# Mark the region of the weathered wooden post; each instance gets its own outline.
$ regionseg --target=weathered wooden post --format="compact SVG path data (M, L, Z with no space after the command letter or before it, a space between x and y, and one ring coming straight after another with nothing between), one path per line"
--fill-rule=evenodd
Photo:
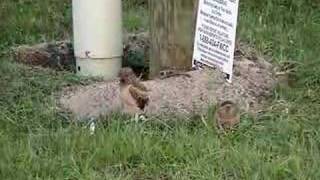
M151 40L150 63L150 77L156 76L160 70L168 68L172 69L187 70L191 69L192 63L193 46L195 23L196 8L198 0L149 0L150 18L150 34Z

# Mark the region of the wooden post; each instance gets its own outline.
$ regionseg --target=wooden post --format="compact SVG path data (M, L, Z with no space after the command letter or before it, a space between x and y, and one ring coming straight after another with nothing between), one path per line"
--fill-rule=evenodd
M150 63L150 76L151 78L157 75L160 70L167 69L190 70L192 65L193 43L194 39L195 17L197 4L198 0L149 0L150 18L150 34L151 38Z

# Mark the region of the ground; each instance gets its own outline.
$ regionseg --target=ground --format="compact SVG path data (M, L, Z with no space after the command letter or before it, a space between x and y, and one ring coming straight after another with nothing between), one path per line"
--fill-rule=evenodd
M243 40L253 45L261 52L272 57L275 64L283 64L287 61L292 61L298 64L297 79L293 87L282 87L275 90L270 106L255 119L249 116L243 116L241 125L236 132L221 136L212 128L201 123L179 121L170 123L157 122L137 123L128 122L128 118L117 114L100 118L111 121L98 126L96 134L92 137L83 124L71 124L66 121L66 116L55 109L54 94L64 87L76 84L89 84L92 79L81 79L70 73L29 67L15 63L5 56L0 57L0 145L0 179L319 179L320 117L319 105L320 99L320 74L319 57L320 21L319 2L315 0L297 0L293 1L279 0L241 0L238 35ZM37 0L33 1L23 0L18 1L2 0L0 4L0 49L4 52L10 47L21 44L31 44L51 40L65 39L71 36L70 10L71 5L69 0ZM136 31L147 25L145 8L126 5L124 20L128 31Z
M148 93L149 101L144 109L143 113L148 116L150 120L156 117L163 119L170 119L174 116L180 119L188 120L190 116L199 115L205 117L209 109L224 101L231 101L238 104L240 110L244 113L249 113L253 115L264 110L265 107L269 105L269 98L273 95L273 91L277 84L277 79L274 71L278 67L273 67L272 64L262 57L257 55L249 48L241 43L241 51L249 55L237 55L234 62L234 70L235 74L231 84L226 81L222 73L217 70L210 69L196 70L185 72L188 76L179 76L162 79L158 77L142 82L150 91ZM124 112L125 110L121 108L119 79L115 78L113 81L108 80L95 83L86 86L78 85L65 88L61 93L60 91L61 96L58 100L58 106L72 113L77 120L90 119L116 112Z

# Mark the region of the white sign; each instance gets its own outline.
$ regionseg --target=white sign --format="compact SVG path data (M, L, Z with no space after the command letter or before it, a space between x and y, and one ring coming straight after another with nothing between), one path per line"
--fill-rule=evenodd
M194 67L200 64L205 65L216 68L220 68L227 75L227 79L230 83L232 78L234 51L236 32L237 20L238 12L239 0L199 0L197 20L195 37L193 59L192 63Z

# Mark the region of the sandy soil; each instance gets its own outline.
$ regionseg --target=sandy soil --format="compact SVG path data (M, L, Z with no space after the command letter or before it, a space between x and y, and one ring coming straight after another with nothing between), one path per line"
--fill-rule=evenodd
M244 44L239 43L236 51L236 55L234 65L234 75L232 84L226 82L218 70L199 70L188 72L191 76L191 78L183 76L174 77L162 80L158 79L151 80L143 82L151 90L150 94L150 104L145 108L145 113L150 116L169 116L173 115L185 117L190 116L190 114L205 114L209 106L224 100L231 100L239 104L240 109L245 112L255 113L263 109L263 105L272 94L276 81L273 71L273 66L261 56L257 55L252 48ZM64 89L58 103L64 108L72 112L78 118L96 117L100 115L104 115L114 112L121 112L119 94L119 83L116 78L114 81L99 82L88 86L81 86Z

